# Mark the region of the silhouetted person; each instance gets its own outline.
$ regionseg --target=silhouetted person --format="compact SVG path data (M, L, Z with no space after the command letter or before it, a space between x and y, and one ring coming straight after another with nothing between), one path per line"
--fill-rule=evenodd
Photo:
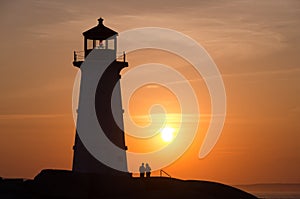
M146 169L144 165L144 164L143 162L139 168L140 176L142 178L144 178Z
M145 172L146 170L146 177L150 177L151 173L151 169L148 163L146 163Z

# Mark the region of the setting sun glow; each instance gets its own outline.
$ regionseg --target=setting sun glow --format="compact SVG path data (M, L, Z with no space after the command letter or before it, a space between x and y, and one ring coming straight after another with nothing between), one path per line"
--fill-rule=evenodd
M161 132L161 137L164 142L171 142L173 140L174 136L175 129L170 127L166 127L162 129Z

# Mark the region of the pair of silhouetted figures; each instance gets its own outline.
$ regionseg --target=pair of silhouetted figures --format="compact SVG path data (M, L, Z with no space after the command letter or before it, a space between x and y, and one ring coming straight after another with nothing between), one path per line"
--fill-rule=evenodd
M142 178L144 178L145 177L145 173L146 173L146 177L149 177L150 177L151 173L151 169L148 163L147 162L145 167L143 162L139 168L140 176Z

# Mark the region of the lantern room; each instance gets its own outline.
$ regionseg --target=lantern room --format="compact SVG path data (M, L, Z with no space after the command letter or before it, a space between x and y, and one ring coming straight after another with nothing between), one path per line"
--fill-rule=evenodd
M112 50L116 51L117 46L116 41L116 37L118 33L103 25L103 19L99 17L98 21L98 25L88 30L83 33L84 37L84 49L85 57L87 56L89 52L95 48L101 49Z
M117 36L119 34L115 31L103 25L103 18L99 18L98 21L98 25L84 32L83 31L84 41L84 50L82 51L74 51L74 58L73 65L79 68L83 61L93 49L96 49L103 50L103 54L105 58L105 55L111 57L111 56L116 57L117 47Z

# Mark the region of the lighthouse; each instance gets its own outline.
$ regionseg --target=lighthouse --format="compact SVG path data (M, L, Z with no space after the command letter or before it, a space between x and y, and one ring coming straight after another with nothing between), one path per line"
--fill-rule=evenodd
M97 55L93 57L93 63L97 64L91 67L99 67L104 71L97 85L94 98L95 102L94 108L96 113L98 122L106 136L112 143L124 151L123 157L117 157L123 161L125 170L127 170L126 152L127 148L125 144L125 138L123 128L123 111L121 97L120 79L121 77L120 72L123 68L129 66L125 59L125 52L122 58L117 58L117 39L118 33L108 27L104 26L102 18L98 18L98 25L84 32L83 31L84 41L84 50L79 52L74 51L74 58L73 65L81 70L81 82L78 107L78 112L77 121L81 116L81 104L88 100L85 95L85 91L90 88L82 85L84 81L89 81L89 76L84 71L83 67L89 55L96 51ZM78 128L76 128L75 143L73 147L74 152L72 169L74 172L89 173L93 173L105 175L125 175L124 171L118 171L108 166L97 159L93 155L84 144L78 133ZM108 66L106 60L113 60ZM112 97L113 95L114 107L112 111ZM116 123L116 117L121 123Z

